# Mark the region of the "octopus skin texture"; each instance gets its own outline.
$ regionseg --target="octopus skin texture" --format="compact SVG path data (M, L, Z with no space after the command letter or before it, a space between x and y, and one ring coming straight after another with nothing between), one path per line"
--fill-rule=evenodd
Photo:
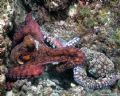
M50 63L57 62L63 63L62 64L57 66L56 69L59 72L65 71L64 70L69 68L73 68L73 67L83 63L85 59L85 57L84 53L80 51L80 50L76 48L70 47L59 48L53 49L47 46L42 42L39 42L38 47L38 49L36 49L36 43L34 38L31 35L25 36L24 41L19 44L15 47L13 49L10 56L11 60L16 65L11 68L9 68L8 73L6 75L7 78L12 79L20 79L33 77L38 76L44 72L45 66ZM28 41L32 42L29 45ZM29 51L29 48L32 48L32 50L30 49ZM25 39L26 37L27 39L27 40Z
M116 81L120 79L120 74L116 73L114 69L114 65L110 59L108 58L102 53L91 50L85 47L81 48L82 52L84 52L86 57L87 62L85 63L87 64L81 65L83 66L80 65L74 68L73 69L74 79L79 85L84 87L86 89L92 89L94 90L108 87L113 85L117 82Z
M67 42L68 41L56 39L52 37L48 36L50 35L45 35L47 36L44 36L44 40L46 43L47 44L48 43L49 44L51 48L56 48L67 47L71 47L69 46L74 47L80 40L80 38L78 37L76 37Z
M85 68L82 66L79 66L75 67L73 71L74 71L74 79L78 84L86 89L93 89L93 90L105 88L109 86L111 86L115 84L118 79L120 79L120 76L115 74L109 74L107 75L103 78L96 79L91 77L87 76L87 74L85 74L86 72Z

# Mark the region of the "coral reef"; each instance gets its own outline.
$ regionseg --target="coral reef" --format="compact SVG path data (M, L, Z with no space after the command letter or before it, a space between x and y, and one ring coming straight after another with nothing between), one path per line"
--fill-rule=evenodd
M11 2L10 2L7 0L3 0L1 1L0 2L0 95L3 96L5 95L5 90L4 86L5 82L6 79L5 74L7 71L6 64L8 64L9 60L7 57L8 57L9 52L6 52L10 49L7 47L11 47L9 46L11 42L9 42L9 38L6 36L7 32L6 33L8 26L11 26L12 25L11 20L11 19L13 12L13 1L11 0Z
M0 55L1 57L4 56L6 48L4 47L6 47L5 44L4 38L1 34L0 36ZM1 61L1 63L2 63L2 62Z
M26 80L19 80L15 82L13 86L13 90L9 92L8 93L8 94L11 93L15 95L26 95L26 96L30 95L35 96L33 95L38 96L36 95L45 96L49 95L54 96L60 96L61 91L62 93L63 88L60 87L60 82L53 80L52 80L48 78L47 79L48 74L42 74L44 75L39 77L41 78L34 79L34 81L38 81L38 83L36 83L32 84L34 83L30 81L25 79Z
M91 96L89 95L96 96L101 96L108 95L109 96L110 95L115 96L119 96L119 93L113 92L111 90L107 89L102 89L104 90L97 90L91 93L87 93L86 96Z
M72 95L81 96L101 96L106 95L119 96L120 90L119 78L120 68L120 42L119 44L120 38L119 34L120 29L119 24L120 26L120 1L118 0L2 0L0 3L0 66L0 95L5 96L4 84L6 79L8 90L14 81L18 80L17 82L14 83L12 91L8 92L6 96L14 95L21 96L58 96L74 96ZM73 64L69 64L71 60L75 61L74 56L69 55L71 54L70 49L78 51L84 53L86 58L85 63L81 64L83 66L78 66ZM56 58L53 53L55 50L59 51L62 55L64 60L67 59L68 63L57 59L57 62L53 62L52 58ZM51 54L49 55L50 57L43 58L47 52L42 49L44 47L50 49ZM38 57L44 60L45 64L38 64ZM64 53L68 52L66 55L62 54L60 50L65 51ZM57 54L60 60L62 58L60 54ZM83 89L96 89L91 91L85 90ZM19 80L17 79L30 78L26 80ZM11 40L14 42L11 49ZM76 53L74 51L76 59L78 57ZM50 59L50 64L46 63ZM67 67L69 70L64 71ZM25 18L29 12L31 13ZM9 69L7 73L6 67ZM70 47L72 46L77 47L77 48ZM51 71L56 70L60 72ZM37 78L31 78L35 76ZM103 89L107 87L109 89ZM70 70L69 68L74 68ZM118 80L118 83L115 82ZM38 56L36 59L36 55ZM81 49L79 48L84 47Z
M82 89L84 88L80 86L76 86L74 87L73 87L66 91L62 91L60 94L60 96L74 96L72 95L81 96L86 96L86 93L84 89Z
M45 0L45 6L49 11L53 11L62 10L68 7L68 2L71 2L68 0L51 0L53 1L49 0L47 1Z
M41 28L41 30L43 30L42 32L44 33L44 30L47 31L47 33L49 33L51 37L58 38L60 38L67 41L71 40L71 38L78 37L77 33L78 33L79 30L75 27L77 26L76 23L72 22L67 22L60 20L62 21L57 21L53 23L45 23Z

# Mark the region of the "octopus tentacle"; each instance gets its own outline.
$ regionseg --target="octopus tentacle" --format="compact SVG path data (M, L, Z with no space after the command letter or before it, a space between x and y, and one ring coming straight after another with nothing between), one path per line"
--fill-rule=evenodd
M70 61L62 64L58 64L56 67L56 69L58 72L62 72L66 70L67 69L73 68L84 63L86 57L85 57L84 53L80 50L78 48L77 52L74 52L78 54L77 55L73 55L72 58L71 58L67 61ZM71 51L70 53L72 53Z
M78 37L77 37L73 38L73 39L69 41L64 44L64 47L69 46L75 46L80 40L80 38Z
M50 37L50 36L45 34L44 36L44 40L46 43L50 43L49 44L52 48L56 48L69 47L73 47L74 46L79 42L80 38L78 37L76 37L71 40L67 42L67 41L54 38Z
M44 70L44 66L40 66L42 65L38 63L38 64L31 65L33 64L31 64L27 65L29 64L17 66L9 69L7 74L6 75L7 79L11 79L15 80L29 78L41 75L42 74Z
M39 55L37 59L36 57L35 60L31 61L33 60L31 60L26 63L22 65L11 68L8 72L8 74L6 74L6 77L13 78L24 78L31 77L31 75L33 76L37 76L41 74L44 70L43 69L45 66L46 65L49 63L54 62L65 62L63 63L69 62L66 64L66 68L65 65L62 69L60 65L59 67L56 67L61 69L61 70L64 69L72 68L74 64L73 63L75 62L79 62L80 65L82 63L84 59L82 58L78 60L70 58L68 55L72 54L70 52L69 54L67 53L62 55L61 53L59 55L59 52L61 52L61 49L60 50L57 55L57 57L55 53L55 55L51 54L51 57L49 53L48 57L46 56L45 58L44 56L39 58ZM73 64L69 65L67 64L70 64L71 63ZM54 52L58 53L55 51L54 51ZM80 57L82 55L81 53ZM69 50L68 48L67 50Z
M56 48L66 47L69 46L69 47L72 46L73 47L74 46L79 42L80 38L78 37L76 37L67 42L67 41L64 40L60 38L54 38L50 36L50 35L44 27L45 26L41 26L41 31L42 31L44 35L44 39L45 43L47 43L51 46L49 47Z
M93 89L99 89L104 88L110 86L112 86L114 83L115 85L115 83L119 78L120 80L120 75L111 74L107 74L105 77L101 78L95 80L94 78L90 77L87 76L86 71L84 67L85 66L78 66L73 69L74 76L74 80L79 84L85 88L87 89L87 88L95 90Z
M26 14L28 15L26 16L24 24L23 24L20 26L18 28L13 37L12 47L14 47L18 44L21 43L24 38L24 36L29 35L27 34L31 34L35 39L36 37L36 40L43 42L44 40L44 38L43 33L42 33L38 23L34 20L31 13L28 13L30 14Z

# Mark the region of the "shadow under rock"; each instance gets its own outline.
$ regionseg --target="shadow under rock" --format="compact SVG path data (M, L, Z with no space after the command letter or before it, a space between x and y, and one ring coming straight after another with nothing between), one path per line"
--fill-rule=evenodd
M58 82L58 84L56 85L58 85L64 89L69 89L71 87L71 83L75 83L76 84L73 77L73 72L72 68L70 69L68 69L63 72L60 73L55 71L56 70L50 70L48 69L49 78L52 80L57 80ZM52 69L53 66L48 67L51 69Z

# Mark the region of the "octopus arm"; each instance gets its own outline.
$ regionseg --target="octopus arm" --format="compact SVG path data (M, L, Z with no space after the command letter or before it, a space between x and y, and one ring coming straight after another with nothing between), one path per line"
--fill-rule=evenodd
M34 20L32 14L30 13L28 14L27 15L25 19L26 25L23 29L25 29L29 28L29 30L26 30L27 33L31 32L32 35L39 41L43 41L44 40L44 36L42 32L41 31L39 24Z
M7 75L6 73L6 78L16 80L21 79L34 77L38 76L42 74L43 71L44 73L44 66L41 66L41 64L25 64L27 65L22 65L14 67L9 69Z
M22 28L24 26L20 26L14 34L12 42L12 48L13 48L22 41L24 36L22 32L23 31Z
M66 58L67 60L65 61L68 61L62 64L60 64L56 66L56 70L59 72L62 72L67 69L73 68L84 63L85 59L85 57L84 53L80 50L76 49L78 48L75 49L70 47L66 47L67 50L64 50L63 54L68 56L70 58ZM61 53L62 55L62 50ZM65 49L65 48L64 47L64 49Z
M73 71L74 75L74 79L78 84L82 86L86 89L94 89L92 90L98 89L105 88L109 86L112 86L114 83L115 85L115 83L119 78L120 80L120 75L111 74L107 75L105 76L107 77L96 79L96 80L90 77L88 77L84 67L82 66L79 66L75 67Z
M41 30L38 23L34 20L31 13L28 13L30 14L26 14L28 15L26 16L24 24L23 24L20 26L18 26L17 30L14 35L13 37L13 41L12 44L13 42L12 46L15 47L17 43L18 45L21 41L22 43L22 41L24 37L25 36L29 34L31 34L36 40L41 41L43 42L44 38L42 37L44 37L42 32L41 31Z

